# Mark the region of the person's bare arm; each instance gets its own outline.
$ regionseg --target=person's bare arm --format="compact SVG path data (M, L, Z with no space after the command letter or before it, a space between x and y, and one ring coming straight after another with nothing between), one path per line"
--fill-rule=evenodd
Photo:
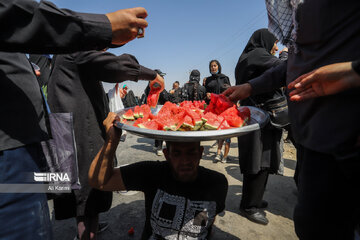
M351 62L344 62L342 63L337 63L324 66L317 69L313 71L303 75L299 77L288 85L288 88L291 89L296 88L289 93L291 101L302 101L308 99L322 96L335 94L340 92L351 88L360 87L360 75L358 74L352 69Z
M122 178L120 169L113 166L116 149L120 140L121 130L113 126L114 121L118 120L118 116L114 113L110 112L106 118L103 123L106 129L106 140L103 146L98 153L92 162L88 173L89 183L92 187L102 190L109 191L126 190L124 183Z

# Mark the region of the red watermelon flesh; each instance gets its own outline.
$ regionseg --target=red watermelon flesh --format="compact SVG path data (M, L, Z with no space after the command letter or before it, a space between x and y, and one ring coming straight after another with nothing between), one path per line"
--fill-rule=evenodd
M220 125L218 129L220 130L232 128L228 123L225 118L222 123Z
M133 113L134 111L134 118L140 118L140 110L141 112L140 106L135 106Z
M142 128L154 130L159 130L159 126L157 122L153 120L149 120L151 121L146 121L142 123L139 123L138 126L140 128Z
M239 127L243 126L244 122L245 123L243 119L240 117L236 115L227 115L225 118L227 122L228 122L230 126L235 127Z
M186 114L191 117L191 118L193 122L193 126L194 126L193 130L195 130L195 131L201 128L203 124L203 122L200 114L195 111L188 109L186 109Z
M153 121L156 121L158 123L160 131L161 130L172 131L176 131L177 127L176 121L174 119L166 118L158 118Z
M194 108L194 105L192 101L188 101L186 100L180 103L180 107L190 108Z
M132 111L130 108L127 112L122 115L123 118L129 120L135 120L133 111Z
M120 120L120 123L126 124L127 122L127 120L123 118Z
M148 105L144 104L145 105L141 105L140 108L140 112L139 114L141 118L147 119L149 118L149 114L151 113L150 107Z
M239 115L240 112L239 111L236 107L235 104L233 107L229 108L219 115L222 116L223 116L231 127L241 127L244 123L244 119L242 119Z
M142 118L138 118L133 124L134 127L139 127L138 124L145 122L143 121L148 121L146 120L145 120Z
M216 114L220 114L230 107L234 106L234 103L229 100L228 99L226 96L222 95L218 95L218 97L215 106L217 107L214 109Z
M158 113L157 116L167 115L171 110L171 109L176 108L177 108L176 104L172 103L168 101L166 102L165 103Z
M180 127L179 130L184 131L190 131L194 130L194 126L195 127L193 123L193 119L188 115L186 115L181 122L179 122Z
M221 116L230 115L239 115L240 112L239 111L236 107L235 104L234 106L227 109L220 114Z
M157 120L162 128L164 130L168 130L175 131L182 126L179 124L183 119L185 113L174 114L171 110L167 110L167 112L164 111L160 114L162 115L157 115Z
M183 131L206 130L227 129L233 127L240 127L245 124L245 120L250 117L250 110L246 107L241 107L239 111L233 103L231 107L226 106L226 101L228 100L220 95L213 94L213 99L217 99L218 106L214 105L215 112L224 111L219 115L212 112L208 112L204 115L203 111L198 107L205 103L202 101L193 101L195 102L187 101L183 102L180 107L175 104L167 101L156 116L153 115L149 106L145 104L144 105L135 107L133 111L129 110L124 114L122 120L135 120L133 115L139 116L132 126L156 130L167 130L174 131L179 130ZM223 110L226 107L227 109Z
M228 99L226 96L212 93L211 96L210 102L209 104L205 110L205 112L212 112L218 115L220 114L228 108L234 106L234 103L229 100Z
M155 108L157 105L158 100L160 93L158 92L151 92L151 90L147 98L147 103L151 108Z
M203 127L207 130L214 130L218 129L220 125L224 119L222 116L219 116L213 113L209 112L203 116L203 120L205 120L206 121Z
M249 120L251 117L251 113L249 108L247 107L240 107L239 110L239 116L244 120Z
M193 103L194 107L199 109L204 110L205 108L206 103L205 102L204 100L200 101L193 101Z
M162 90L161 85L157 82L153 82L153 80L150 84L150 90L149 94L147 98L147 103L151 108L155 108L156 107L158 102L159 96Z

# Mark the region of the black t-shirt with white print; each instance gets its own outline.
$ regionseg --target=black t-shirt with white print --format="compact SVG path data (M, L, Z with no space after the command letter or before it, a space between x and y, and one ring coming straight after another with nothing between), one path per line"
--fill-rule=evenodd
M142 239L168 239L172 240L179 239L207 239L216 215L224 210L228 185L227 180L224 175L215 171L200 167L198 177L194 182L188 183L182 183L175 180L172 176L170 168L166 161L158 162L145 161L125 166L120 168L123 180L127 190L132 190L143 191L145 195L145 203L146 219Z

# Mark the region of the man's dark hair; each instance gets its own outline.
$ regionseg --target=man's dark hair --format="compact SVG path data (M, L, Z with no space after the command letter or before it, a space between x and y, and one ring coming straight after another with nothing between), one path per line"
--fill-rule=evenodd
M175 81L174 83L178 83L176 84L180 85L179 81Z
M172 144L176 144L179 142L166 141L166 147L168 151L170 151L170 147ZM199 149L201 145L200 142L195 142L193 143L198 143L198 144Z

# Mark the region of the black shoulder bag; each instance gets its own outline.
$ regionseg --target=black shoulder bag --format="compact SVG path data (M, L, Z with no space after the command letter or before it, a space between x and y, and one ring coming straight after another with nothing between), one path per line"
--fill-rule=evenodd
M276 128L283 128L288 125L290 124L290 122L288 112L288 107L287 100L286 96L282 93L281 95L268 100L263 103L257 104L254 100L249 97L250 101L253 102L254 106L255 106L264 110L268 112L270 116L270 123Z

